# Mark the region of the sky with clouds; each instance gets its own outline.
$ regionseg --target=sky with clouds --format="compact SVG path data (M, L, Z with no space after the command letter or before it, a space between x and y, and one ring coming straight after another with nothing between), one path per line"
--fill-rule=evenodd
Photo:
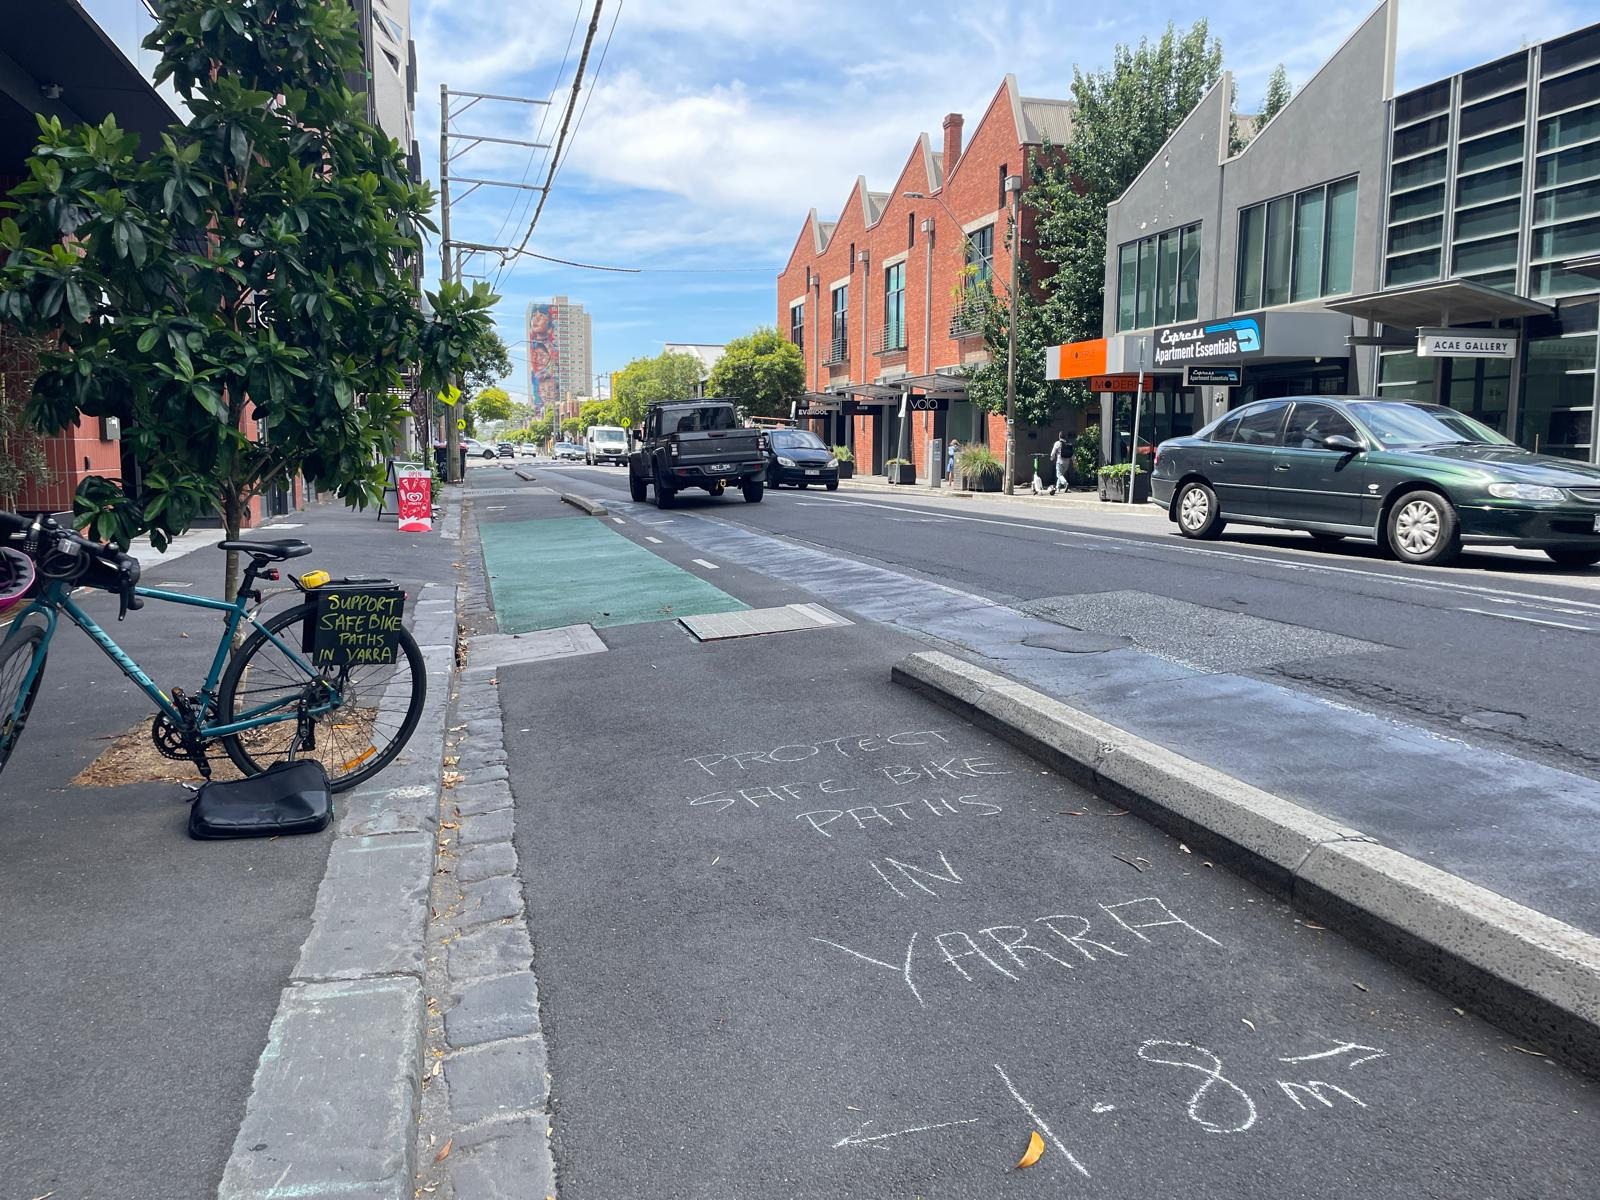
M976 119L1008 71L1017 75L1023 94L1066 97L1074 64L1097 70L1115 46L1194 20L1200 10L1173 0L1124 0L1115 6L1090 6L1083 0L999 0L980 6L945 0L604 0L569 147L528 248L553 257L641 269L639 274L600 273L526 259L511 268L480 260L469 268L498 282L501 327L517 370L505 384L520 400L527 389L521 328L527 302L560 294L587 305L594 323L594 370L610 371L669 342L721 342L775 319L774 283L809 207L834 218L857 174L887 189L922 130L939 139L940 120L952 110ZM420 73L416 124L427 175L437 176L438 87L556 99L548 109L483 102L453 128L552 142L594 0L410 0ZM1594 0L1401 0L1397 83L1406 89L1595 20ZM1219 0L1207 8L1245 111L1260 101L1270 69L1283 62L1293 83L1303 82L1372 9L1367 0ZM533 194L483 187L453 210L453 237L492 244L521 241ZM458 173L539 182L547 170L544 152L485 142L458 162ZM155 57L137 45L152 23L138 0L81 0L112 37L148 72Z

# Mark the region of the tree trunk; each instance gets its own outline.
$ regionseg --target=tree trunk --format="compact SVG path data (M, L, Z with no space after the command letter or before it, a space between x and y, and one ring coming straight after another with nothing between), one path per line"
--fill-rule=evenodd
M238 493L225 492L222 498L222 514L226 540L233 541L240 539L244 504ZM231 602L236 598L240 580L239 552L230 549L226 552L225 567L225 599Z

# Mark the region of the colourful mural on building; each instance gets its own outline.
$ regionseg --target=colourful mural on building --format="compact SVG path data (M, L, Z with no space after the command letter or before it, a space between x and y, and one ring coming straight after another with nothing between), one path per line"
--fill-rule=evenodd
M558 307L554 304L534 303L528 307L528 358L530 399L535 408L553 411L561 398L559 378L560 359Z

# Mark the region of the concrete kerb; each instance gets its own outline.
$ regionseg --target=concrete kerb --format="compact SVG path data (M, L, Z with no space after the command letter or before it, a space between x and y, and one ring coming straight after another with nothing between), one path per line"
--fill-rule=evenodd
M1003 737L1032 756L1208 853L1328 925L1379 952L1516 1035L1537 1042L1592 1074L1600 1074L1600 939L1381 844L1360 832L1128 733L1007 678L940 652L911 655L892 670L893 679Z
M592 516L605 516L609 514L603 503L585 496L575 493L562 492L559 497L561 501L575 507Z
M419 723L406 747L379 782L357 789L337 803L338 825L314 908L311 931L273 1021L242 1121L218 1190L218 1200L277 1200L289 1196L336 1195L382 1200L411 1200L416 1172L414 1133L420 1107L425 1026L424 944L443 763L446 715L455 681L454 654L458 589L454 583L427 585L413 607L412 630L423 652L430 686ZM444 540L459 538L463 512L457 503L436 524Z

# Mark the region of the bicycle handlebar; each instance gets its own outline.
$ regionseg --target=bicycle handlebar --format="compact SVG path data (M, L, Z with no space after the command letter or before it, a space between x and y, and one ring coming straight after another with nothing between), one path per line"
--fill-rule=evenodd
M121 604L119 620L128 612L141 609L145 601L134 592L142 572L138 560L113 547L96 542L60 525L47 514L32 519L12 513L0 511L0 540L13 540L20 535L24 537L24 551L33 558L47 578L79 578L88 566L78 567L70 573L60 573L43 570L47 556L60 553L59 547L66 545L76 548L69 554L75 558L79 550L86 551L92 560L112 568L116 574L116 588L105 588L119 594Z

